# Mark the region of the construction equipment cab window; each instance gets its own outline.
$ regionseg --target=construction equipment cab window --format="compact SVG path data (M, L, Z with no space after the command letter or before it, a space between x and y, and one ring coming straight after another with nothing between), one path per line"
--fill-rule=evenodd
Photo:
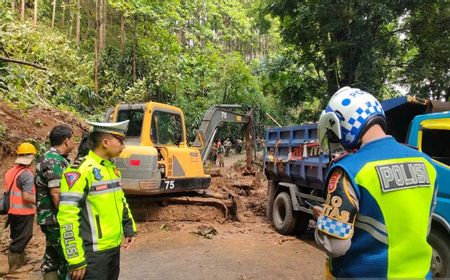
M154 111L152 115L151 124L151 136L152 142L156 145L179 145L179 143L183 141L181 116L175 113L162 111Z
M128 130L127 131L126 135L129 137L140 137L141 133L144 115L144 113L143 109L135 109L131 110L127 109L128 110L120 110L118 113L117 122L126 121L124 120L129 120Z

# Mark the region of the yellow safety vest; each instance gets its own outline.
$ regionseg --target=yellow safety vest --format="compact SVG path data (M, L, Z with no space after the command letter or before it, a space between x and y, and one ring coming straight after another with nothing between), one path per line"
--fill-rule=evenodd
M85 251L96 252L119 247L124 236L135 236L137 229L129 208L122 190L120 181L121 175L118 169L111 161L102 159L92 151L84 159L78 160L65 171L61 183L61 198L57 217L61 230L61 241L64 253L71 269L86 266Z

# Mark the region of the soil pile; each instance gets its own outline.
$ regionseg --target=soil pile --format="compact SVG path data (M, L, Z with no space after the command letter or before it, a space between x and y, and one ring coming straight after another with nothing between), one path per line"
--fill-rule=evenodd
M0 102L0 160L2 163L0 166L0 189L4 189L4 180L3 175L13 164L15 157L15 151L18 145L24 141L30 141L35 144L38 150L45 150L45 145L49 133L54 126L64 124L70 126L74 131L76 141L80 138L83 131L87 131L87 128L80 119L69 113L62 112L53 108L34 108L27 110L22 110L2 102Z
M239 160L230 167L225 167L221 169L215 168L209 172L216 175L212 177L212 181L210 189L212 191L223 193L230 193L234 198L237 204L237 221L250 223L263 221L265 215L266 193L266 187L267 183L262 170L256 170L253 172L248 172L244 162Z

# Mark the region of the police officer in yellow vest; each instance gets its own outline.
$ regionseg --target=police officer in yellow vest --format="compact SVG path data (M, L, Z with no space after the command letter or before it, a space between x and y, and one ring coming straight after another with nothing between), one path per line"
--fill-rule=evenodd
M121 173L110 159L118 156L124 148L124 142L128 121L116 123L95 123L87 122L93 126L93 131L90 136L94 147L85 157L77 159L64 173L61 185L61 198L57 217L61 230L61 241L65 257L68 261L72 279L118 279L119 273L120 251L120 245L126 249L130 248L134 244L137 229L121 187Z
M432 248L427 242L427 236L430 225L430 218L434 202L434 195L437 190L436 172L429 157L422 153L396 142L394 138L385 134L386 120L381 105L371 94L355 88L344 87L333 95L319 120L319 137L322 149L326 151L339 142L347 150L358 149L358 151L344 157L333 164L328 173L326 182L327 190L326 201L322 208L317 206L312 209L318 218L315 236L316 242L329 256L327 264L329 276L335 277L423 278L431 278L430 267L432 255Z

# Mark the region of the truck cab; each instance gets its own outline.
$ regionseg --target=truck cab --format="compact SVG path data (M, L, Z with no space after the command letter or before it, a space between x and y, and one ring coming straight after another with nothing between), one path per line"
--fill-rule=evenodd
M156 195L166 193L173 193L208 188L210 183L210 176L205 174L200 152L196 147L188 147L186 137L185 118L181 109L177 107L154 102L138 104L120 104L107 112L107 119L117 122L130 120L125 142L125 148L116 162L118 167L122 174L122 182L125 193L139 195Z
M431 157L438 175L438 189L436 195L436 204L432 216L432 221L428 240L433 249L433 254L432 269L433 277L440 278L446 278L450 277L450 110L450 103L436 101L415 99L415 98L408 96L383 101L381 103L385 112L388 124L388 133L394 136L398 141L418 149Z

